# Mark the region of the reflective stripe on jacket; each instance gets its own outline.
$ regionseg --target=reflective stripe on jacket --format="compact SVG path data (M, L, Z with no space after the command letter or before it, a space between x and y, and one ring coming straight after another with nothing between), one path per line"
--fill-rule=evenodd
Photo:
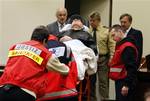
M116 49L112 60L110 64L109 65L110 68L109 73L109 78L113 79L111 80L116 80L123 79L127 76L127 72L125 66L121 60L121 57L122 53L126 47L131 47L135 49L136 51L136 56L137 54L137 50L135 46L135 45L130 42L126 42L121 45L116 46Z
M70 69L69 74L66 76L64 76L56 72L50 71L49 71L48 75L49 81L48 88L47 88L45 93L47 93L42 97L37 99L39 100L36 101L41 101L50 100L54 99L67 97L72 96L76 96L78 94L76 90L77 80L77 68L75 60L74 60L70 61L70 62L68 66Z
M9 53L9 59L8 59L6 67L5 67L3 75L1 77L0 81L0 85L11 84L13 84L19 86L19 87L27 89L34 92L38 98L38 96L40 96L44 95L45 89L47 88L48 82L46 65L49 58L50 58L51 54L41 43L37 41L36 41L33 40L29 41L17 44L10 48Z
M77 73L78 75L77 70L77 68L75 60L70 48L65 45L65 44L60 42L56 40L57 39L53 37L55 36L50 36L50 37L47 43L47 47L49 50L50 51L58 57L61 62L67 65L70 69L69 74L66 76L64 76L56 72L50 71L49 70L47 78L49 79L48 86L45 92L45 94L44 96L37 99L37 101L42 101L55 99L57 100L58 98L62 98L72 96L76 96L77 94L76 88L77 80L77 76L78 78Z

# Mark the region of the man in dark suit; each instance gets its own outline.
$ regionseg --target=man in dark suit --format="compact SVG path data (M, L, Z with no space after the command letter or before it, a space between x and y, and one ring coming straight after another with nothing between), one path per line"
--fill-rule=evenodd
M56 15L57 21L55 21L47 25L48 30L50 34L52 34L56 36L58 35L60 31L66 23L67 19L67 14L68 16L67 11L67 9L65 8L59 8L58 10L57 8Z
M143 39L142 32L139 30L135 29L131 27L132 21L132 16L130 14L124 13L126 14L122 14L120 17L120 22L123 29L125 33L125 37L129 37L133 39L134 39L135 43L136 48L137 47L139 55L138 53L138 62L137 60L138 64L138 68L140 66L140 62L142 57L143 49Z

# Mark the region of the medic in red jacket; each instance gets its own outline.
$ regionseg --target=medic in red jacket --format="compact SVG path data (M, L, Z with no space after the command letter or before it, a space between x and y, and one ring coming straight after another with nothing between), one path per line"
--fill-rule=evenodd
M125 65L121 60L121 57L122 53L126 47L131 47L135 49L137 52L136 46L135 48L135 44L134 46L131 42L126 42L120 45L117 45L116 48L114 55L111 62L110 61L109 67L110 65L109 78L112 78L110 79L115 80L124 79L127 75L127 73Z
M43 95L44 95L46 89L49 83L48 72L49 70L56 71L62 74L68 74L69 70L68 66L59 62L58 58L57 58L50 52L45 48L44 43L47 41L48 37L48 31L45 26L38 26L33 32L30 41L19 43L15 45L10 48L8 56L9 58L5 67L4 72L0 79L0 101L33 101L37 98Z
M133 38L127 37L126 38L126 34L120 25L116 24L115 26L114 24L111 30L111 33L113 38L117 43L116 42L116 47L114 55L111 62L109 64L110 68L109 77L113 80L115 80L115 84L116 100L119 101L135 101L134 96L136 91L137 77L137 73L138 63L137 61L138 53L137 49L135 45L135 40Z
M48 86L46 89L45 95L37 100L38 101L56 101L59 99L61 99L61 101L77 101L77 94L78 94L76 89L78 73L77 72L77 68L75 60L71 51L69 47L68 47L63 43L58 41L56 36L50 35L47 43L47 47L49 50L50 51L58 57L60 62L67 64L70 70L68 75L66 76L64 76L56 72L50 71L49 70L48 77L49 81Z

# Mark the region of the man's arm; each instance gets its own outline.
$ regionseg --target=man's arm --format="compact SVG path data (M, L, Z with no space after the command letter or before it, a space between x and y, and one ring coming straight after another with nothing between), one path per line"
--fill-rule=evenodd
M122 58L121 58L123 62L125 65L127 72L127 78L126 76L124 84L121 90L122 95L126 96L128 94L128 90L131 89L130 87L134 86L136 82L137 67L136 58L136 53L135 49L132 48L132 47L127 47L123 52L122 54Z
M67 75L69 72L69 67L62 63L61 64L57 57L53 54L49 59L47 65L47 69L49 70L56 71L64 75Z
M137 69L137 67L136 56L137 58L136 54L137 56L135 49L132 48L132 47L129 47L125 48L125 49L122 54L122 58L121 58L123 62L125 65L127 72L127 77L125 79L125 83L128 87L128 85L132 85L133 84L136 77Z

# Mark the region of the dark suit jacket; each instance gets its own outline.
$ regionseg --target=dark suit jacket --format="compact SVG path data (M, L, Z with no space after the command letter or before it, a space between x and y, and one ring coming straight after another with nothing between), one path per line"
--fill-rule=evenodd
M51 34L52 34L56 36L59 34L59 27L57 21L54 22L47 25L47 27L50 35Z
M140 66L141 58L142 58L143 48L143 39L142 32L139 30L132 28L131 28L128 33L127 36L128 37L129 37L133 38L135 42L135 46L137 47L138 53L138 66Z

